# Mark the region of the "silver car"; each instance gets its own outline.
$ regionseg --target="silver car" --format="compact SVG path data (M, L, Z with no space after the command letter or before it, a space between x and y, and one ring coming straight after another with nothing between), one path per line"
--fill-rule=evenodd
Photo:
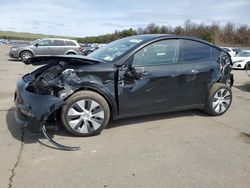
M44 38L46 39L36 40L31 42L30 44L26 45L16 45L11 47L10 49L9 56L12 58L20 58L24 61L30 58L38 56L57 55L82 55L82 53L81 46L74 40L65 39L51 38Z

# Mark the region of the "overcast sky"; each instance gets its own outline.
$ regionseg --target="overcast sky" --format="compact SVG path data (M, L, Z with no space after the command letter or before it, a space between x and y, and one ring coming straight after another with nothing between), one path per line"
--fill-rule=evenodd
M165 0L76 0L31 0L27 1L15 0L0 0L0 30L6 30L27 32L73 36L89 36L110 33L114 31L132 27L132 28L143 27L153 22L157 24L174 26L179 25L183 25L184 21L190 19L192 22L210 24L208 23L216 22L222 25L229 21L233 22L237 25L244 24L250 25L250 0Z

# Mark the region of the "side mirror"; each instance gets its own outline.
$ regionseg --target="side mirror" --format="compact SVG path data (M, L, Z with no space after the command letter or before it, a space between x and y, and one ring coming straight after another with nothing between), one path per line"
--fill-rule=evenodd
M129 64L127 70L125 72L125 76L130 79L134 79L139 80L140 79L140 75L136 72L135 68L133 68L131 64Z
M40 45L37 43L33 46L38 47Z
M128 78L134 79L134 75L131 70L127 69L125 73L125 76Z

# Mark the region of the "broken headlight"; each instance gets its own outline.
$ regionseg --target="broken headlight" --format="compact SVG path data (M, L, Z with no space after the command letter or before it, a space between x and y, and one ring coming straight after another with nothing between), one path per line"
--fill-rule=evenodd
M36 79L33 83L33 87L35 91L37 94L48 95L54 95L54 89L59 86L56 80L55 79L59 77L59 76L65 69L63 65L62 64L58 64L54 66L53 66L46 70L39 76Z

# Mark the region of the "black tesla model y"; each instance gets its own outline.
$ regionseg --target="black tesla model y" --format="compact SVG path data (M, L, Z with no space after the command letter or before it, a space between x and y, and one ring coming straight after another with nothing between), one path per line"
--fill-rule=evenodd
M172 35L137 35L112 42L87 56L56 56L38 57L27 60L26 64L43 65L33 72L25 75L17 83L17 89L15 94L16 118L21 125L30 127L39 130L46 127L48 121L61 122L69 132L79 136L89 136L99 134L111 120L120 118L166 112L193 109L200 109L213 116L221 115L228 110L232 101L232 93L230 87L233 83L233 76L230 72L232 63L229 54L213 44L191 37Z

